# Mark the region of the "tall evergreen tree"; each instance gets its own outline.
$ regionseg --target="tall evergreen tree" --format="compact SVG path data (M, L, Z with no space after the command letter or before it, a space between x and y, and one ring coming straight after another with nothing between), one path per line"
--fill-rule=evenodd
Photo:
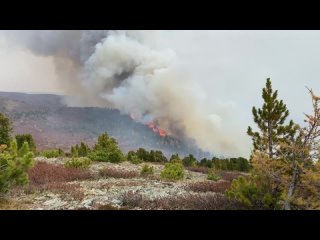
M86 157L88 154L90 150L89 146L87 145L83 142L82 141L78 150L78 153L79 157Z
M278 95L278 91L273 91L270 79L269 77L266 82L266 86L262 91L262 97L264 101L262 108L257 109L253 106L252 111L254 117L254 121L257 125L260 131L261 132L254 132L250 126L248 127L247 134L252 137L254 149L254 151L259 151L268 154L271 159L278 155L279 143L283 141L288 142L294 135L296 128L296 126L292 120L287 124L284 124L289 114L289 111L283 101L277 99Z
M9 118L3 114L0 113L0 145L3 144L9 146L10 142L10 134L12 130Z

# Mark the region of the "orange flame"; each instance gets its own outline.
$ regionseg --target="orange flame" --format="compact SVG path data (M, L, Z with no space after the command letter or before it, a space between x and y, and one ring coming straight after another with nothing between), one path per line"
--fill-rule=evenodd
M160 133L158 134L162 137L165 137L167 135L165 131L163 129L159 128L152 122L148 122L147 125L149 128L153 130L153 132L158 133Z
M167 135L165 131L163 129L159 128L158 131L159 131L159 135L163 137L165 137Z

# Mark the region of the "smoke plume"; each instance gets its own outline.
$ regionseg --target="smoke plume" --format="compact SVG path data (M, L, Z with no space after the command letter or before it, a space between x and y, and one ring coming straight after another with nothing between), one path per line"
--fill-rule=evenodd
M127 114L134 114L136 120L145 123L149 121L155 122L170 135L184 139L193 138L199 147L217 154L239 154L238 144L224 128L225 115L224 108L208 100L208 96L195 79L191 77L173 49L165 48L157 43L157 31L95 31L10 31L6 33L9 38L37 55L53 57L60 84L66 90L66 94L73 97L67 100L69 105L88 106L100 106L116 108Z

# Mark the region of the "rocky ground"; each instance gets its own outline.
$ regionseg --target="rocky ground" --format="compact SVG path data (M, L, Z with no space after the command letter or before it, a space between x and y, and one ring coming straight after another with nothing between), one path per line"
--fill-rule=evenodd
M212 182L207 179L207 174L185 170L185 176L184 180L175 182L160 180L160 172L165 167L161 164L155 164L147 163L154 167L155 173L153 177L145 178L139 176L131 178L123 178L101 177L99 171L105 168L109 168L127 171L133 171L139 173L144 164L135 165L129 162L125 162L118 164L99 162L95 162L91 164L89 171L94 177L89 179L72 181L64 183L62 191L51 191L50 188L41 191L35 190L31 190L27 187L18 188L11 191L8 197L8 201L14 202L15 209L53 210L60 209L66 210L87 209L150 209L150 204L142 208L141 205L142 198L145 202L151 203L155 201L182 197L199 195L204 196L211 196L222 193L216 193L212 191L194 192L186 187L192 183L201 183ZM37 157L35 162L46 162L54 165L58 165L62 166L68 159L62 158L54 158L48 159L44 157ZM222 179L218 182L226 181ZM162 207L152 207L156 209ZM138 201L136 205L134 201Z

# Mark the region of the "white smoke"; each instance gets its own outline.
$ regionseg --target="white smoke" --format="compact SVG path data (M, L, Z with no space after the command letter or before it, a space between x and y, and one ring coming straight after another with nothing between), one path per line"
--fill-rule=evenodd
M238 139L230 135L230 131L225 129L226 113L224 112L226 108L210 101L206 93L198 83L197 79L191 78L178 56L173 49L164 48L157 43L158 31L106 31L10 31L6 34L15 41L31 50L34 54L55 57L56 70L59 75L60 82L77 103L81 105L94 105L114 107L127 114L134 113L139 122L150 118L170 134L182 138L192 138L204 150L208 150L218 154L233 155L240 154Z

